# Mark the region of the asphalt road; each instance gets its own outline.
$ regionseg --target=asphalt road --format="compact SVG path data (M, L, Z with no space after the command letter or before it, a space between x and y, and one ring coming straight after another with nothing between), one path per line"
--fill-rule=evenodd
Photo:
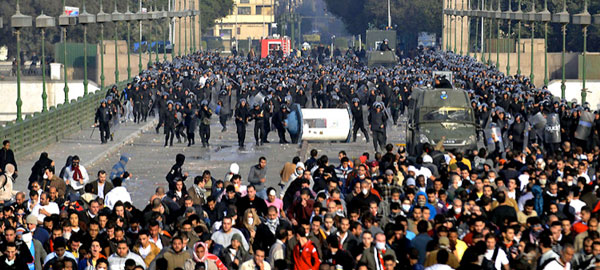
M196 145L189 147L183 143L175 143L174 147L164 148L164 137L163 133L156 134L154 130L142 131L140 136L121 147L119 151L105 156L95 161L93 165L88 168L90 175L95 175L98 170L103 169L109 172L114 164L118 162L122 152L133 156L127 165L127 169L132 175L132 179L124 184L131 194L135 206L141 208L145 206L157 187L161 186L167 188L165 177L175 160L175 156L179 153L185 154L186 160L182 170L189 173L190 177L186 182L187 187L193 184L193 176L201 175L204 170L210 170L214 178L223 179L231 164L235 162L239 164L243 182L247 184L247 177L251 166L257 164L259 157L263 156L267 157L267 186L279 187L280 178L279 174L285 163L290 162L294 156L300 156L303 162L307 157L308 153L303 153L302 148L309 152L312 148L319 150L319 155L326 154L330 159L331 164L339 165L338 152L344 149L350 158L357 158L363 153L368 151L373 154L373 142L366 143L360 131L357 142L351 143L329 142L311 142L303 147L297 144L279 144L276 132L270 132L268 139L271 143L260 146L255 145L252 131L254 123L249 123L247 128L246 143L246 149L240 150L237 146L237 137L234 121L228 121L228 130L222 133L217 118L213 116L211 128L210 148L201 148L200 136L196 135ZM388 127L388 143L396 144L404 143L404 126L399 126Z

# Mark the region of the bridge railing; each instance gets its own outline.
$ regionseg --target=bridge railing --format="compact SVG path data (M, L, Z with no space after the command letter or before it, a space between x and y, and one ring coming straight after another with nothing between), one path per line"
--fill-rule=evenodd
M28 116L21 122L8 123L5 127L0 128L0 140L10 140L12 149L17 153L29 153L33 151L38 150L49 144L56 142L65 137L92 125L94 121L95 112L100 102L106 95L108 88L106 88L72 100L68 103L50 107L48 111L44 112L38 112ZM126 84L126 80L117 84L118 88L121 89Z

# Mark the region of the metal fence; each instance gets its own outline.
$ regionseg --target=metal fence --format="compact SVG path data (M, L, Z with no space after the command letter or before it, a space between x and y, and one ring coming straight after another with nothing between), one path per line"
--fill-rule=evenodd
M72 100L66 104L60 104L56 107L52 107L46 112L41 112L31 115L27 115L23 121L14 123L9 123L4 127L0 129L0 140L10 140L12 149L17 153L28 153L42 148L47 145L58 141L68 135L81 130L89 126L93 123L96 109L100 101L105 97L107 89L102 89L88 95ZM121 89L127 82L121 82L117 85Z

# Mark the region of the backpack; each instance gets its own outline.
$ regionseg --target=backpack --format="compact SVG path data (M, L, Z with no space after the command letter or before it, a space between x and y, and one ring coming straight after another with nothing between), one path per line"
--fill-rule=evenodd
M491 260L488 259L484 257L481 265L483 270L496 270L495 266L495 262L499 252L499 247L496 247L492 256Z

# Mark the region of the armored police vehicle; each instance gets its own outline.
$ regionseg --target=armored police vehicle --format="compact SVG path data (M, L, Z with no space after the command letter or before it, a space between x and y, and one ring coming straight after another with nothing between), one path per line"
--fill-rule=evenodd
M427 143L433 146L439 143L443 139L442 143L445 150L451 150L453 149L463 151L477 149L477 144L479 127L476 122L474 112L470 105L467 92L464 90L450 87L444 88L435 88L431 87L415 88L412 93L409 103L408 120L406 134L407 148L410 154L415 155L420 155L423 149L423 145Z

